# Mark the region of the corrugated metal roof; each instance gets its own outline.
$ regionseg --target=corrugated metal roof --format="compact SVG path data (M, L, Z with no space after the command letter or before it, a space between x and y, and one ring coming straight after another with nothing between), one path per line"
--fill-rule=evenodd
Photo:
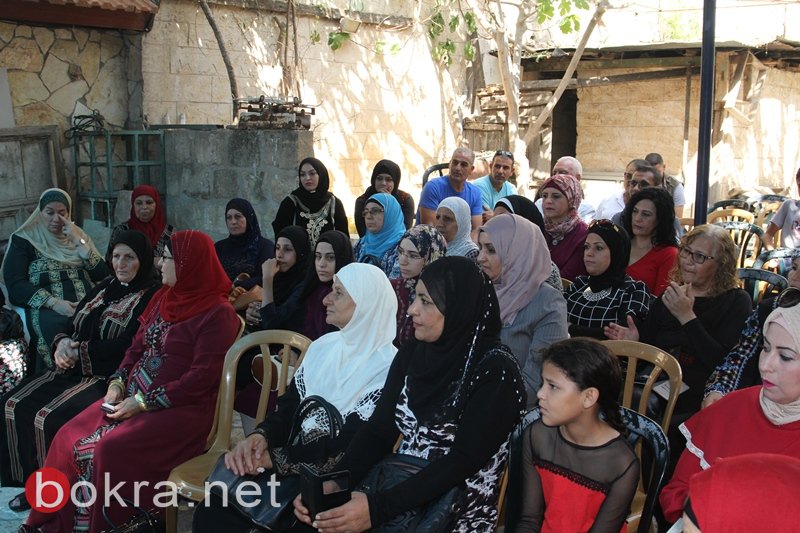
M123 11L131 13L141 13L156 14L158 11L158 5L150 0L27 0L25 1L36 3L47 3L57 5L73 6L83 8L96 8L108 11Z

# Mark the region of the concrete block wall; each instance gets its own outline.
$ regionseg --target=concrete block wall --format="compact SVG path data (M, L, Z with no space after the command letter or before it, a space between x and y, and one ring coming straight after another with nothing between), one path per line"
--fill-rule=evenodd
M249 200L255 208L263 236L274 238L271 225L279 204L287 194L298 186L297 170L300 160L314 153L311 132L298 130L246 130L226 129L209 131L179 130L166 130L165 137L168 182L166 194L168 221L180 229L199 229L207 232L216 240L227 236L224 209L230 198L241 197Z

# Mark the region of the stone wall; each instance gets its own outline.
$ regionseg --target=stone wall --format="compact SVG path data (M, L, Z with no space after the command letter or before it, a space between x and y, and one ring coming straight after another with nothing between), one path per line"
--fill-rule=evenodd
M304 103L318 105L312 124L314 153L329 166L333 189L351 215L353 201L369 183L372 167L380 158L397 160L403 171L402 188L414 192L421 184L421 174L429 165L448 159L454 146L459 104L463 103L464 65L457 65L449 69L454 81L448 84L432 60L428 40L421 26L387 28L365 23L337 52L327 46L328 32L338 30L338 21L323 17L299 16L297 22L301 96ZM174 122L183 113L188 123L231 123L230 91L226 72L214 37L200 8L191 0L163 0L152 30L143 39L144 111L151 123ZM212 1L211 7L226 42L242 96L279 95L283 71L281 50L277 43L285 14L234 6L247 3L235 0L224 5ZM411 3L400 0L383 0L373 5L364 1L363 9L394 16L411 14ZM288 63L295 62L291 52Z
M168 181L166 195L169 222L181 229L191 228L206 231L216 240L227 236L224 209L227 202L234 197L243 197L249 200L255 208L263 235L272 239L273 233L271 226L279 204L290 191L297 187L297 167L302 159L313 153L312 134L306 131L228 130L211 131L167 130L165 136Z
M628 160L654 152L662 153L670 173L685 178L687 200L686 217L692 212L696 178L700 79L695 75L692 79L687 159L683 162L685 94L685 78L638 82L578 89L577 125L578 133L576 152L587 172L613 172L621 175ZM800 74L769 68L760 97L755 99L751 125L747 125L724 112L716 122L718 129L711 155L709 202L727 198L732 189L756 186L790 190L800 161ZM718 53L716 101L721 101L728 88L722 76L727 75L726 58ZM605 71L582 69L578 75L582 77L622 74L622 70ZM715 108L720 112L721 103Z
M0 22L0 67L7 67L15 122L17 126L57 125L62 133L71 126L73 116L87 114L96 109L105 119L107 125L112 128L140 128L142 124L141 38L139 34L127 34L117 31L105 31L75 28L60 28L38 27ZM71 147L62 137L63 156L68 173L68 183L72 184L73 157Z

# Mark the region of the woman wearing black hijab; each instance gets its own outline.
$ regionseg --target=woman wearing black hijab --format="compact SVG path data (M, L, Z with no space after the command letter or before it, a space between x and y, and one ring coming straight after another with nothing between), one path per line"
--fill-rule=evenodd
M24 381L4 397L6 430L0 440L0 472L3 486L22 483L43 464L47 449L59 428L106 393L107 385L105 377L110 375L117 369L139 326L138 318L159 285L153 278L153 255L151 243L143 233L130 230L118 233L111 247L111 261L114 273L96 285L78 305L69 326L55 337L52 347L56 368ZM14 510L25 510L27 504L23 496L14 499L10 504Z
M284 329L292 331L301 331L303 316L300 300L310 252L309 237L301 226L289 226L280 231L276 240L276 249L275 258L268 259L261 266L263 282L262 301L251 303L246 314L247 322L256 329L268 330L273 329Z
M274 257L274 243L262 236L259 223L253 206L249 201L239 198L234 198L228 202L225 208L225 218L229 236L215 243L215 248L221 264L226 273L235 286L247 290L262 283L261 265L268 259ZM242 274L247 274L247 279L236 280Z
M508 436L519 420L526 403L526 393L514 355L499 342L500 320L497 298L492 284L473 262L463 257L443 257L433 262L422 272L409 313L415 324L415 338L403 345L394 360L375 411L351 443L337 469L349 470L356 486L385 455L390 454L399 434L403 438L397 453L427 459L430 464L393 488L372 490L357 488L348 504L317 514L314 527L325 531L335 524L343 530L361 531L386 523L408 511L422 507L458 485L465 484L462 505L451 516L453 531L495 531L499 482L506 461ZM312 522L299 497L295 502L295 513L306 525Z
M390 160L385 159L379 161L375 166L372 172L371 183L364 193L355 200L354 218L356 227L359 237L363 237L366 233L366 227L363 212L367 200L373 195L380 192L391 194L399 202L403 215L405 228L410 229L414 222L415 206L413 197L406 192L399 189L401 174L401 169L396 163Z
M627 324L626 316L631 315L638 325L647 315L651 301L651 296L644 282L634 280L626 274L630 251L630 242L627 232L621 227L608 220L595 220L590 224L584 246L584 262L588 275L578 276L571 287L564 294L567 304L568 319L570 324L569 331L571 336L585 336L606 339L603 328L611 323Z
M324 334L338 329L326 322L326 308L322 300L332 291L333 277L340 269L354 261L353 250L349 236L336 230L332 230L324 233L320 236L308 267L306 278L300 297L304 315L303 328L298 331L313 341Z
M298 172L299 186L281 202L272 225L277 241L277 235L285 228L292 225L297 225L305 229L313 250L319 237L323 232L334 229L349 234L348 221L341 201L329 191L330 182L327 169L323 163L317 159L311 157L301 160Z
M541 213L532 200L520 195L509 195L509 196L499 199L494 206L494 216L506 213L515 214L524 218L537 225L544 234L544 221Z

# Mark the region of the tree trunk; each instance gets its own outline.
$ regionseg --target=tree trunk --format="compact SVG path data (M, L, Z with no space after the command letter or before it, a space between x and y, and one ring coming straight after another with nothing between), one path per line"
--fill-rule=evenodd
M232 64L223 40L222 35L218 27L206 0L198 0L198 1L213 32L217 41L223 61L227 71L230 85L232 109L232 117L235 121L237 108L235 101L238 97L238 88Z

